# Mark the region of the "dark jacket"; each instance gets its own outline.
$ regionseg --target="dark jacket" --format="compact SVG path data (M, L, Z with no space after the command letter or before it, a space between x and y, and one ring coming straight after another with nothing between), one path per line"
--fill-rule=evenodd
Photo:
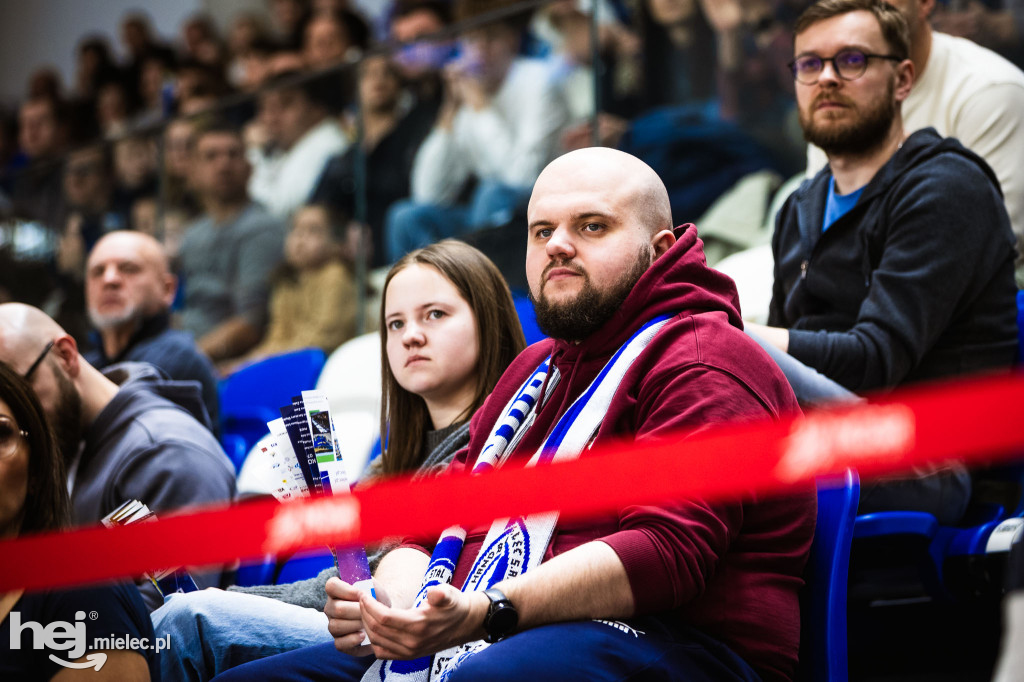
M96 368L102 370L109 366L122 362L147 362L161 369L172 379L178 381L196 381L200 383L203 402L207 411L214 435L219 435L219 407L217 379L209 359L199 351L191 334L170 328L170 316L165 312L143 320L125 348L119 355L108 359L103 349L102 339L98 333L92 334L96 349L85 354L86 360Z
M642 441L715 424L773 418L799 408L782 372L743 331L735 286L727 277L707 267L695 227L677 228L678 242L642 276L613 318L579 345L551 339L534 344L517 357L471 422L470 448L457 455L450 471L465 471L475 458L512 395L549 354L562 376L505 466L522 466L533 454L559 418L590 383L614 353L644 322L664 313L672 316L624 375L596 437L596 444L627 437ZM691 500L629 507L585 520L560 520L543 560L598 539L613 548L625 567L639 615L659 614L670 620L688 624L724 642L769 681L793 678L799 640L798 592L814 529L816 504L812 487L782 497L738 493L730 501ZM470 528L452 583L461 587L488 528Z
M235 492L235 469L210 431L206 411L200 398L197 383L168 381L155 367L145 363L123 363L106 368L104 374L120 386L120 390L87 428L83 449L74 477L72 496L73 519L76 524L96 523L126 500L139 499L157 513L182 507L231 500Z
M866 391L911 382L1010 366L1014 362L1016 341L1014 263L1015 243L996 177L985 161L952 138L942 138L930 128L915 132L865 186L857 205L822 233L822 220L831 173L828 167L803 184L787 200L778 214L773 244L776 271L768 324L790 329L789 354L853 391Z

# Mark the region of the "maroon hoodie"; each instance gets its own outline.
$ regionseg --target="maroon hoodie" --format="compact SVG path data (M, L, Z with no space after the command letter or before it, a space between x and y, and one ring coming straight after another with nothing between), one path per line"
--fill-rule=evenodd
M568 407L582 393L617 349L645 322L661 314L674 315L627 371L595 440L633 436L639 441L707 425L777 416L799 408L781 370L743 333L736 290L730 278L708 267L694 225L676 228L678 242L643 275L617 313L597 332L578 345L551 339L534 344L517 357L471 422L470 446L455 456L450 472L465 472L469 452L478 453L507 402L550 353L562 377L506 465L524 465ZM624 564L634 596L637 614L660 614L683 621L724 642L768 680L790 680L794 675L799 644L798 590L814 531L816 498L812 488L796 495L763 499L747 493L727 502L682 501L654 506L631 506L599 518L559 522L544 559L597 539L611 546ZM461 587L486 535L487 527L471 528L452 582Z

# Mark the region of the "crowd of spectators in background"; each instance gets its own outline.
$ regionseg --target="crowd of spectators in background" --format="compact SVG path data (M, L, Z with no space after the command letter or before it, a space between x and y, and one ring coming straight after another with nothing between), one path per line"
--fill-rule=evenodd
M156 499L155 511L235 497L234 473L218 439L218 379L271 355L315 346L329 353L377 321L371 311L373 277L422 247L461 249L446 238L465 240L494 260L514 294L522 294L527 200L541 171L560 155L591 146L614 147L641 160L665 183L674 224L696 223L703 243L701 269L734 254L762 254L769 272L754 285L776 297L761 319L738 283L745 329L853 393L965 373L971 364L941 354L947 337L976 351L983 341L998 341L995 368L1013 364L1011 229L1017 241L1017 286L1024 289L1024 185L1013 174L1024 143L1024 0L888 0L881 10L906 19L899 55L815 47L802 75L794 55L794 25L813 0L266 0L266 12L241 12L224 27L200 13L175 27L157 26L137 10L121 18L119 51L102 34L81 37L73 83L46 66L32 74L21 100L0 111L0 358L40 391L45 416L75 415L55 445L77 476L68 515L75 523L96 522L127 497ZM824 144L814 136L812 90L830 62L827 79L854 83L872 58L900 63L900 91L868 91L872 79L861 81L862 102L886 101L880 118L892 150L854 184L878 187L895 173L878 168L928 147L968 159L975 178L962 170L941 177L932 164L918 173L936 185L913 211L894 199L867 216L876 192L846 197L830 178L867 143ZM903 337L826 346L862 323L870 295L882 300L871 322L908 329ZM900 261L893 280L914 298L890 296L880 261L903 254L874 223L907 236L920 259ZM999 271L991 299L958 294L954 272L986 284L985 267L963 267L971 252L953 237L977 247L976 261ZM866 226L811 263L802 229L807 223L838 240L833 224ZM198 458L196 480L182 474L184 464L157 466L155 455L174 451L180 431ZM999 331L966 329L959 303L998 317ZM135 476L113 476L121 461L135 462ZM962 518L971 493L966 485L952 522ZM849 200L837 217L824 201ZM864 61L859 65L839 59L844 51ZM217 585L219 568L199 581Z
M554 0L517 13L509 0L397 0L381 3L350 0L268 0L265 12L240 12L226 27L199 13L176 27L154 27L144 12L127 13L119 26L121 60L106 37L86 34L77 45L75 81L65 84L55 69L42 67L30 77L23 100L0 114L1 298L43 306L88 350L90 326L83 295L86 259L97 241L107 232L129 229L159 240L179 281L173 320L196 335L201 348L224 369L237 366L263 338L269 314L272 269L279 264L288 269L281 237L303 206L317 204L330 213L330 300L353 294L357 258L374 269L392 263L408 251L445 237L498 228L478 246L499 253L515 240L514 223L540 167L561 153L596 143L620 148L645 160L667 181L676 222L699 221L711 261L768 240L771 196L784 180L810 168L795 108L791 70L793 21L809 0ZM242 320L231 306L197 310L209 281L188 275L212 246L197 239L203 225L240 222L244 213L260 212L259 229L237 243L263 255L236 272L206 263L237 300L245 299L246 327L232 327L238 338L206 337L213 328ZM938 29L975 40L1020 63L1024 3L904 2ZM209 128L236 131L243 156L205 173L195 140ZM243 174L247 200L211 210L211 191L236 192ZM357 330L347 321L345 330L320 340L328 351ZM715 209L728 202L730 220L721 225ZM504 272L514 287L519 273ZM262 347L281 350L280 339Z

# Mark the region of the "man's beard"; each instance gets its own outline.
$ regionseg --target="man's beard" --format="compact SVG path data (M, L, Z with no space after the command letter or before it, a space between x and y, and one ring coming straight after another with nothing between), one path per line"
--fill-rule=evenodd
M570 300L556 303L547 298L543 289L543 274L539 298L530 297L534 304L537 324L540 330L549 337L569 341L582 341L597 331L619 311L623 303L641 276L649 269L651 262L649 247L645 247L637 255L632 267L604 291L598 290L584 271L576 270L583 278L583 284L578 294ZM554 262L545 269L545 273L553 267L566 267L575 269L571 262Z
M829 156L861 155L873 151L884 143L897 112L897 104L894 99L894 81L889 79L885 96L869 104L865 109L857 111L859 118L851 123L840 124L834 121L824 124L815 123L813 109L809 116L802 109L799 114L800 122L806 141L819 147ZM837 94L824 94L813 102L812 107L816 106L818 99L830 97L840 99Z
M127 323L135 321L141 317L139 308L129 302L121 311L115 313L105 314L99 312L91 308L87 310L90 321L95 328L102 331L121 326Z
M54 415L48 415L60 453L67 468L76 458L84 434L81 398L74 385L68 377L58 368L51 368L57 383L59 396Z

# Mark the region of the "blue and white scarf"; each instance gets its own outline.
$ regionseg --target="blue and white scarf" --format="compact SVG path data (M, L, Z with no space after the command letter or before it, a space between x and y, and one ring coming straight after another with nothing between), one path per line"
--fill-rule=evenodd
M663 315L645 324L618 350L584 392L563 415L527 464L531 466L576 459L595 435L626 371L670 317ZM487 589L504 580L515 577L541 563L551 539L558 517L557 512L494 521L471 568L462 591L467 592ZM473 466L474 474L499 468L512 453L535 419L538 409L561 378L557 368L550 368L550 356L527 380L502 412L504 416L496 425ZM444 682L465 658L489 646L485 641L475 641L411 661L376 661L362 678L364 682ZM466 536L466 528L454 526L444 532L433 553L413 608L422 607L429 587L451 582ZM547 380L545 395L540 394Z

